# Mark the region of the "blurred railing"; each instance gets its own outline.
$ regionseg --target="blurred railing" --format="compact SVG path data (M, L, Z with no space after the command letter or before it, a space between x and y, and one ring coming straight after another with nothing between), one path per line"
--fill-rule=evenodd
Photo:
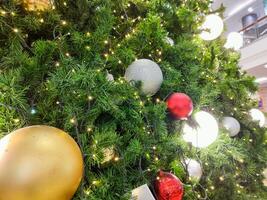
M252 43L262 37L267 36L267 15L263 17L258 19L257 21L251 24L239 31L243 36L244 42L244 46L246 46Z

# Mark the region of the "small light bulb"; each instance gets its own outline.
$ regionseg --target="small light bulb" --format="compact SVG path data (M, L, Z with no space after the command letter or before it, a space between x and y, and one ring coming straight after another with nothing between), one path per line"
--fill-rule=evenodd
M12 30L16 33L18 33L20 31L16 28L15 28Z
M66 25L68 23L64 20L62 20L61 23L62 25Z
M44 23L44 19L42 17L39 21L42 23Z
M70 122L73 124L74 124L76 120L73 118L69 120L71 121Z
M92 184L95 185L97 184L97 181L93 181Z
M115 157L114 159L116 162L119 161L119 157Z
M13 120L15 121L13 122L17 123L21 120L17 118Z
M36 109L32 108L30 112L31 112L32 116L33 115L37 113Z

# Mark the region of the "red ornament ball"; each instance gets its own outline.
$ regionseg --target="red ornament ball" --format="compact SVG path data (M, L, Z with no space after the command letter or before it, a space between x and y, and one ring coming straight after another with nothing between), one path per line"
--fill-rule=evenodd
M182 200L184 191L182 182L175 176L172 174L161 171L158 173L158 177L154 184L157 198L159 200Z
M185 120L192 114L193 110L193 103L190 97L183 93L173 93L172 96L171 94L167 100L167 105L168 109L173 117L176 119Z

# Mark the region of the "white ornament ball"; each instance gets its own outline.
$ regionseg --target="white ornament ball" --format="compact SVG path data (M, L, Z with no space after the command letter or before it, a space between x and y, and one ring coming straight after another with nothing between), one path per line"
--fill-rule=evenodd
M203 173L202 168L200 164L200 163L195 160L191 159L186 159L184 164L191 179L192 178L198 180L200 179Z
M206 16L206 18L201 28L203 30L201 34L200 33L200 37L204 40L210 41L215 39L219 37L222 33L224 28L224 24L223 20L219 16L215 14L211 14L211 15Z
M264 186L266 186L267 188L267 167L263 172L264 178L263 182Z
M111 82L115 81L114 80L114 76L112 74L108 73L107 74L106 79Z
M127 69L125 73L125 77L127 81L131 83L133 81L141 81L142 83L142 92L146 95L152 96L153 95L159 90L161 85L163 81L163 75L159 65L152 61L148 59L139 59L132 63Z
M165 42L171 46L174 46L174 40L171 38L167 36L165 39Z
M207 147L214 142L217 138L219 131L219 129L218 124L216 120L212 115L207 112L203 111L198 111L193 117L198 124L196 127L192 127L188 124L186 122L183 128L183 136L184 140L191 143L195 147L202 148Z
M224 47L229 49L231 48L237 51L238 50L243 46L243 37L240 33L236 32L231 32L230 34L229 32L229 36L228 34L226 45L225 43Z
M240 131L240 124L235 118L231 117L224 117L222 121L222 123L224 127L229 133L230 136L233 137L237 135Z
M259 122L259 126L262 127L265 125L265 117L263 113L258 109L252 109L249 111L250 115L251 116L253 121L257 121Z

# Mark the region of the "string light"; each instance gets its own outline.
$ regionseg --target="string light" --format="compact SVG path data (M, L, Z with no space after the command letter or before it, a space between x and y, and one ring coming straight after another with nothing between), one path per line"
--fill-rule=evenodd
M70 119L70 121L73 125L76 121L75 118L71 118L73 119Z
M61 23L62 25L66 25L68 23L64 20L62 20Z
M59 61L58 63L57 61L55 64L56 67L59 67L60 65Z
M44 23L44 19L42 17L39 21L42 23Z
M16 28L15 28L12 30L16 33L18 33L20 31Z
M90 101L94 99L93 98L92 96L88 96L88 100Z
M119 161L119 157L115 157L114 160L114 161L118 162L116 161Z
M2 10L1 13L2 15L6 15L6 11Z
M14 119L15 124L16 123L20 122L20 119L16 118L17 119Z

